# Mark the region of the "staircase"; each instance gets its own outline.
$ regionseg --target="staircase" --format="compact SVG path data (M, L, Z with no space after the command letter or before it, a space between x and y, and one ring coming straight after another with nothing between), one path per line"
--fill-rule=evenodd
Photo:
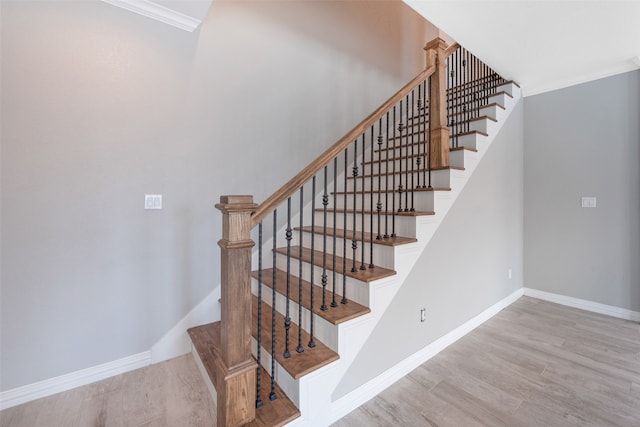
M427 69L418 76L260 206L254 204L251 196L223 196L218 207L223 212L221 321L189 329L194 357L212 394L217 397L218 426L253 425L328 425L354 408L351 400L332 401L332 394L436 230L520 96L519 86L502 78L465 49L437 39L427 44Z

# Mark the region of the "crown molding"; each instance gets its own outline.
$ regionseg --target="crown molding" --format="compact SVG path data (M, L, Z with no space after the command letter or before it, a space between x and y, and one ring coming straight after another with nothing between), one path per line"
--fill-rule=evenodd
M187 31L192 32L201 24L202 20L191 17L182 13L158 4L148 0L102 0L102 1L124 9L147 17L170 25Z

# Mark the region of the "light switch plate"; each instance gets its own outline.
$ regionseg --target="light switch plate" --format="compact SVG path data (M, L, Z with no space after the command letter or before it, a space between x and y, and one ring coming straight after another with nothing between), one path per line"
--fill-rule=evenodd
M596 197L582 197L581 202L581 207L586 208L593 208L597 207Z
M162 209L162 195L154 194L156 195L150 194L145 194L145 200L144 209L147 210L158 210Z

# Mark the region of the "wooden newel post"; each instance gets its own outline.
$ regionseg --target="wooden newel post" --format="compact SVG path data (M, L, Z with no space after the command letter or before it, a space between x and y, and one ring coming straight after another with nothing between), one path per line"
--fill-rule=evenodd
M255 419L256 381L256 371L257 365L251 354L251 315L252 311L251 276L251 251L254 244L250 237L251 229L251 215L257 208L252 196L236 196L229 195L220 197L220 203L215 205L223 214L222 238L218 243L221 249L221 365L217 371L221 377L217 379L217 426L233 427L242 425Z
M431 98L429 101L429 112L431 123L431 168L449 167L449 159L449 129L447 125L446 96L446 56L445 51L448 46L446 42L441 38L437 38L426 44L425 49L427 53L427 67L435 66L436 70L432 77Z

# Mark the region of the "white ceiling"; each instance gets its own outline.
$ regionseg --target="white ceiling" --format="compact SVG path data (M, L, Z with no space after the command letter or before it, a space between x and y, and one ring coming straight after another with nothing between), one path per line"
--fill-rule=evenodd
M564 0L546 1L536 0L489 1L475 0L460 1L402 0L428 20L490 65L503 76L519 83L525 96L536 94L640 68L640 0L614 1L578 1Z

